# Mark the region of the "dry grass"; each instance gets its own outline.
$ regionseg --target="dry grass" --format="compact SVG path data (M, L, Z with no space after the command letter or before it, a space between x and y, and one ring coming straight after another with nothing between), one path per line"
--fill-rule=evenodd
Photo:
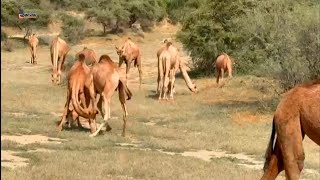
M56 131L55 124L62 112L66 96L66 86L53 86L50 81L51 65L49 57L49 48L45 46L39 48L38 65L34 66L24 62L29 60L29 53L27 49L17 49L14 53L2 52L2 97L1 133L14 135L19 134L41 134L52 137L56 137L69 140L60 144L44 144L38 143L21 146L9 141L1 141L2 149L20 151L19 156L30 159L30 165L14 170L2 168L2 179L159 179L258 179L262 174L262 170L253 170L237 165L235 160L229 158L214 159L208 162L195 158L164 154L156 151L160 149L172 152L180 152L196 150L222 150L232 153L242 153L254 155L257 159L262 161L271 130L272 115L278 101L275 91L278 87L277 83L267 79L250 76L235 77L227 82L223 88L216 87L214 78L202 78L195 80L201 91L197 94L191 94L181 78L177 79L175 102L158 102L155 95L157 71L156 61L156 52L160 45L160 41L164 38L172 37L172 35L151 32L137 44L142 48L143 58L143 89L138 91L138 72L136 68L131 68L129 85L133 93L133 99L127 102L129 113L126 138L120 137L122 126L122 112L116 94L112 101L111 117L116 117L109 121L113 130L95 138L89 138L89 131L85 131L76 129L66 130L60 133ZM95 50L98 55L109 54L116 62L118 58L114 49L114 44L123 42L123 37L113 36L107 38L93 37L83 40L78 46L73 46L70 53L71 57L85 45ZM320 168L319 157L319 147L306 138L305 145L306 162L305 168L316 169ZM121 148L115 143L134 143L138 142L142 148L150 148L150 151L128 148ZM27 151L39 148L54 150L54 153L39 152L34 154ZM303 178L316 179L320 177L304 173ZM98 122L103 120L99 114Z

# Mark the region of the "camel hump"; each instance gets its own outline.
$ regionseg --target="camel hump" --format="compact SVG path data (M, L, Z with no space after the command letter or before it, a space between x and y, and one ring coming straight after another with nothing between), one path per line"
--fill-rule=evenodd
M99 60L99 62L104 61L112 61L110 57L108 55L104 54L103 56L102 54Z
M85 59L85 55L82 53L80 53L79 56L79 60L82 61Z

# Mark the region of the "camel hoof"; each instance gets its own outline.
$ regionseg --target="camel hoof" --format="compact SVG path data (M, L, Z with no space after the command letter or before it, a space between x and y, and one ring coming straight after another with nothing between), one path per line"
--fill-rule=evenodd
M108 132L112 130L112 128L108 125L107 124L106 131Z

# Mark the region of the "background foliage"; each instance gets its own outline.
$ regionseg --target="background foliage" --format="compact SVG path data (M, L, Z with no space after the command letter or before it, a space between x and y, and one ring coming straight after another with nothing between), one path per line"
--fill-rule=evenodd
M191 56L195 65L195 70L208 75L213 73L214 61L220 53L225 52L232 56L237 64L236 69L238 74L253 74L259 76L271 76L282 81L283 88L288 89L297 83L320 77L320 42L319 38L320 26L320 1L316 0L301 1L297 0L241 0L237 1L229 0L109 0L81 0L77 1L65 0L24 0L20 1L4 0L1 7L1 23L5 26L15 26L21 28L47 27L54 15L49 13L48 9L55 9L59 11L78 11L86 13L86 19L94 20L102 25L104 29L104 34L121 32L139 22L144 31L150 30L156 22L161 20L165 17L169 17L172 22L181 24L182 28L177 36ZM85 36L85 29L84 20L69 16L61 16L60 18L63 22L62 32L68 41L75 43ZM17 15L19 8L38 14L38 19L34 21L29 19L25 20L18 20ZM2 32L2 40L6 34Z

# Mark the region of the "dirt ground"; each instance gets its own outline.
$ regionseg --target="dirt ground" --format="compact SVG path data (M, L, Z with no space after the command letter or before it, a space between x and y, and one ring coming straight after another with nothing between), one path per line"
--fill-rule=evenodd
M177 78L175 100L168 102L159 102L155 96L157 73L157 65L156 52L161 45L160 41L166 38L172 38L175 44L181 51L181 58L192 68L192 62L183 50L182 45L174 40L174 36L178 28L166 23L149 33L145 33L145 38L130 35L86 38L78 44L73 46L68 60L72 65L72 57L85 46L94 49L98 55L107 54L117 63L118 59L114 45L120 45L129 36L139 45L142 51L143 81L142 90L138 90L139 77L137 68L132 68L129 77L129 86L133 93L133 99L127 102L129 117L127 128L127 137L121 137L122 121L122 111L115 93L112 103L110 124L113 128L111 132L107 132L95 138L89 138L89 131L72 128L60 132L56 130L55 124L61 117L66 97L66 85L55 86L51 84L50 75L52 71L48 46L40 46L38 53L38 65L33 65L26 63L29 59L29 52L27 48L16 49L12 52L1 52L2 64L1 68L2 76L1 84L2 88L1 141L2 179L139 179L257 179L261 177L264 160L264 154L271 131L271 124L272 116L279 98L274 91L278 87L277 83L271 79L260 78L252 76L237 76L227 81L223 88L217 88L214 77L194 78L190 72L190 77L195 80L200 91L197 95L189 92L182 78ZM320 179L320 147L306 137L304 144L306 157L305 168L302 173L302 179ZM98 123L103 120L99 114ZM284 173L277 179L284 179Z

